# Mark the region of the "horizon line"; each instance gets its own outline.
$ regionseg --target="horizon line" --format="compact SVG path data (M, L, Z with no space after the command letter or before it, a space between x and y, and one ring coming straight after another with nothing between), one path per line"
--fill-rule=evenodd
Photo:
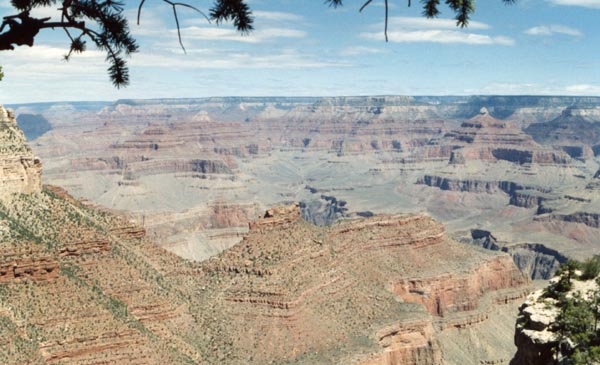
M201 100L221 98L226 99L265 99L269 98L274 99L315 99L348 98L366 98L387 97L448 98L463 98L486 97L513 97L556 98L585 98L600 99L600 95L577 95L555 94L445 94L441 95L421 94L377 94L355 95L349 94L347 95L306 96L296 95L272 95L250 96L235 95L221 96L176 97L148 98L125 98L109 100L67 100L41 101L21 102L0 104L8 107L17 106L70 103L111 103L116 104L134 101L149 101L172 100Z

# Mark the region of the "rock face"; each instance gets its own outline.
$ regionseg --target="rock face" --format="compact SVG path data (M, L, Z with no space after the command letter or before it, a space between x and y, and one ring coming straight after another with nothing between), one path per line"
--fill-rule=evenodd
M347 203L343 200L339 200L333 196L330 196L322 194L319 198L308 202L301 202L300 205L303 219L318 225L329 225L334 223L341 218L346 216L347 208L345 207Z
M57 279L60 271L58 261L51 257L37 252L29 253L26 255L4 252L3 253L4 258L0 264L0 284L22 281L27 279L35 281L45 281Z
M377 355L373 358L360 364L362 365L396 365L413 364L434 365L443 364L443 362L439 345L434 339L434 330L430 321L408 321L405 323L400 323L385 328L379 331L376 336L379 340L380 345L387 350L383 354Z
M600 228L600 213L579 212L575 212L575 213L563 215L559 214L553 214L546 216L538 218L538 220L542 221L547 220L559 220L563 221L568 222L580 223L593 228Z
M512 360L511 365L539 364L544 365L571 363L577 350L584 348L590 343L590 339L585 339L586 331L593 331L593 326L588 322L584 328L579 322L574 326L575 321L593 321L593 313L583 305L593 306L598 287L597 278L581 278L582 271L577 270L569 282L571 287L567 290L559 290L556 286L561 279L557 276L551 280L548 288L538 290L530 294L525 302L520 306L515 328L515 343L517 347L517 352ZM567 302L557 298L563 295ZM576 306L569 309L569 305Z
M570 158L565 152L546 149L539 145L528 135L511 122L499 120L491 116L484 106L478 115L462 123L459 129L446 134L439 143L453 146L450 162L463 164L469 160L502 160L521 165L534 163L545 164L567 164Z
M526 128L525 132L531 135L538 143L550 144L561 147L574 158L586 159L594 156L595 146L600 146L600 120L594 112L594 109L588 108L569 107L563 110L560 116L546 123L533 123Z
M41 164L39 159L33 155L32 151L26 143L23 133L18 127L13 112L0 106L0 199L4 199L15 193L32 193L41 191Z
M551 365L556 363L553 351L556 346L557 340L556 333L552 331L551 326L555 321L560 312L554 305L555 304L551 299L541 300L542 292L541 290L531 294L523 304L519 307L519 315L517 319L515 337L515 344L518 350L510 365L526 365L530 364Z
M385 215L339 222L328 227L318 227L302 220L299 204L271 208L253 225L240 243L201 264L185 261L156 246L124 219L80 203L60 188L48 187L38 194L15 196L10 206L0 206L0 239L2 252L16 252L0 260L0 331L2 335L0 357L5 363L124 364L244 363L249 364L281 363L322 364L440 365L454 354L442 338L447 331L466 330L485 325L499 308L497 304L521 298L528 281L511 265L509 256L474 250L446 238L444 227L426 215ZM442 294L436 287L453 295L444 295L434 311L428 311L430 293ZM470 358L469 364L497 359L479 351ZM403 292L408 283L421 283L419 291ZM491 344L481 340L471 346L490 349Z
M478 309L478 300L484 293L501 289L519 287L524 283L523 275L516 267L509 256L501 256L483 264L471 272L462 275L450 274L446 276L438 276L433 278L417 279L407 279L393 286L393 291L406 301L421 303L432 314L444 317L445 311L468 311Z
M503 290L514 290L514 300L522 297L527 280L512 263L510 256L495 256L481 257L482 252L467 253L464 248L446 239L443 227L426 216L402 215L388 215L337 223L328 228L311 226L299 219L300 211L297 204L269 210L263 219L251 225L250 231L241 243L206 263L204 267L212 275L230 277L235 284L228 288L219 308L226 307L227 302L240 303L239 316L259 311L278 327L277 334L297 338L293 331L305 331L310 325L313 337L326 339L325 344L341 341L340 334L351 339L357 338L360 324L370 318L396 318L395 323L380 329L375 336L383 354L368 356L361 364L440 364L444 346L436 341L436 333L457 326L471 326L487 319L485 306L480 304L480 299ZM286 350L280 343L273 350L272 337L267 336L271 344L271 356L283 356ZM293 345L300 349L312 346L313 338L306 337ZM266 339L256 338L251 348L264 349ZM364 302L376 297L380 304L373 307ZM482 319L475 321L461 319L465 314ZM391 304L396 294L405 305ZM313 312L312 303L322 303L318 311ZM321 349L320 356L331 356L329 350ZM309 357L307 361L320 363L319 357ZM305 318L303 313L315 313L316 318ZM413 313L407 317L401 314L403 308ZM406 278L408 272L418 272L418 276ZM349 347L362 348L358 341ZM377 289L387 287L392 284L390 291ZM430 311L432 301L436 303L435 309ZM412 312L421 306L422 310Z
M547 247L543 244L535 243L512 244L505 242L499 242L490 231L479 229L472 229L470 239L464 239L463 242L482 247L489 250L506 252L512 256L515 264L521 272L527 275L532 279L551 279L560 265L568 260L566 256L557 251Z

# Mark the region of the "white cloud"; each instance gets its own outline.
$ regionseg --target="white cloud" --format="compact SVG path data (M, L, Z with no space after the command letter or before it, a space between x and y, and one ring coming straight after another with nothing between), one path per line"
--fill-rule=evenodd
M533 27L526 30L525 29L525 33L529 35L540 36L550 36L554 34L560 34L572 36L579 37L583 36L583 33L577 29L562 25L554 24L556 25L542 25Z
M255 18L260 20L287 21L299 22L304 20L304 17L296 14L285 12L270 11L266 11L254 10L252 13Z
M389 17L389 30L395 30L395 28L406 29L444 29L453 30L458 28L457 25L456 20L447 18L435 18L431 19L420 17ZM489 29L490 27L488 24L476 21L470 21L467 29ZM383 23L375 25L379 28L377 29L382 29Z
M567 87L566 86L566 91L569 93L580 95L600 95L600 86L598 85L582 84L577 84L575 85L571 85Z
M31 62L31 60L40 61L60 61L68 51L68 48L62 48L43 45L36 45L32 47L25 47L27 46L18 47L13 51L3 53L3 62L6 63L13 61L18 63L25 62ZM95 58L101 60L105 57L103 52L96 50L89 50L79 54L74 54L72 58L81 58L90 59Z
M489 45L493 44L511 46L515 44L514 40L508 37L502 36L493 36L470 32L470 30L484 30L492 28L487 24L475 21L470 22L468 28L462 29L458 28L454 19L442 18L429 19L421 17L390 17L388 27L388 37L390 42L405 43L415 43L419 42L440 43L466 44L479 45ZM383 39L383 35L381 31L385 26L381 23L370 26L370 32L364 32L360 34L361 37L369 39L379 40Z
M129 62L132 71L141 68L158 68L170 71L174 69L183 70L210 69L216 70L233 69L312 69L334 67L349 67L349 63L334 60L322 59L317 56L291 49L285 49L272 53L244 52L222 49L192 49L187 55L181 54L180 49L175 48L173 52L142 52L134 54ZM105 54L96 50L92 50L76 55L68 62L61 60L67 49L40 45L33 47L22 47L7 53L2 63L7 78L24 82L57 82L61 80L84 80L97 79L107 82L106 69L109 65L105 61ZM31 60L35 60L35 67L31 66Z
M227 41L233 41L247 43L259 43L278 38L303 38L307 36L306 32L301 30L282 28L275 28L257 29L247 35L243 35L233 29L216 27L205 27L189 26L191 27L181 28L181 34L184 39L204 40ZM171 30L171 33L176 34L176 30Z
M583 7L600 9L600 0L548 0L552 3L557 5L572 6L578 6Z
M350 46L352 47L347 47L341 50L340 54L344 56L355 56L375 54L389 53L389 50L382 48L369 47L361 46Z
M89 51L79 55L74 55L68 63L62 59L66 49L54 48L40 45L32 48L20 48L5 55L2 61L5 74L5 78L2 82L16 81L25 83L40 84L50 82L56 82L60 83L66 80L91 80L101 78L105 81L108 77L106 74L107 63L105 63L103 53L96 51ZM32 59L35 60L35 66L32 66Z
M469 89L465 90L465 94L484 94L507 95L562 95L585 96L600 96L600 85L582 84L566 85L546 85L535 83L493 83L479 89Z
M477 45L498 45L511 46L515 44L514 40L508 37L502 36L490 36L482 34L471 33L454 30L447 30L433 29L431 30L399 31L394 31L388 32L388 37L390 42L405 43L415 43L420 42L441 43L464 44ZM383 34L372 32L365 32L360 35L368 39L381 39Z
M301 53L295 50L283 50L279 52L271 54L259 54L239 52L224 52L220 53L214 52L191 53L187 55L173 54L160 54L142 53L135 55L131 62L132 67L151 67L173 69L255 69L259 68L266 69L296 69L338 67L342 67L349 66L349 64L341 62L317 59L313 56Z

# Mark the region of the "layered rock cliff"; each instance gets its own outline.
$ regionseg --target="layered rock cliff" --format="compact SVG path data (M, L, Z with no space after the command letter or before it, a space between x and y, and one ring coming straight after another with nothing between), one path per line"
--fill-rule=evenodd
M533 123L524 130L540 143L549 144L561 147L574 158L586 159L591 158L597 155L598 150L597 146L600 146L600 119L596 113L595 108L575 107L570 107L563 110L560 116L545 123Z
M13 112L0 106L0 199L4 199L15 193L32 193L41 191L41 164L39 159L33 155L31 149L27 146L23 132L19 129Z
M569 162L569 155L561 150L554 150L543 147L535 142L532 137L526 134L513 123L495 118L490 115L488 110L484 106L478 115L462 123L459 129L449 132L440 140L440 144L450 145L454 147L450 156L450 162L462 164L469 160L501 160L519 164L565 164Z
M441 364L453 354L438 337L448 330L472 328L486 323L494 311L486 303L520 297L528 281L504 257L473 250L446 239L443 226L424 215L388 215L339 223L329 227L318 227L301 220L299 205L271 209L253 225L241 243L202 264L189 263L158 248L123 219L79 203L61 189L48 187L38 194L16 196L11 207L0 207L2 251L21 249L22 253L4 256L0 265L0 319L5 323L0 358L7 363L121 364L246 363L250 364L279 363L318 364L345 363L397 365L410 363L418 365ZM441 291L454 293L439 301L439 311L427 312L429 294ZM442 283L434 288L409 289L409 296L401 290L407 282ZM473 362L490 360L479 352L472 357Z

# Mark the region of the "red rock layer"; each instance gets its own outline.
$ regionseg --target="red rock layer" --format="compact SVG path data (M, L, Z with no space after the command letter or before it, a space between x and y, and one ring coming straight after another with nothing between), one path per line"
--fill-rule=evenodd
M27 279L35 281L50 281L56 279L59 275L60 271L59 262L50 256L44 255L45 256L24 257L7 260L3 260L0 264L0 283L18 282Z
M447 274L428 278L406 279L393 285L393 291L406 301L423 304L432 315L443 316L448 311L468 311L477 309L479 299L484 293L501 289L518 287L526 284L527 280L514 264L510 256L499 256L491 260L483 263L474 269L465 273Z
M437 365L443 364L441 353L438 345L435 339L435 334L431 322L426 320L420 320L418 321L412 321L402 322L382 329L377 332L376 336L380 344L384 349L383 353L377 355L365 362L361 362L361 365Z

